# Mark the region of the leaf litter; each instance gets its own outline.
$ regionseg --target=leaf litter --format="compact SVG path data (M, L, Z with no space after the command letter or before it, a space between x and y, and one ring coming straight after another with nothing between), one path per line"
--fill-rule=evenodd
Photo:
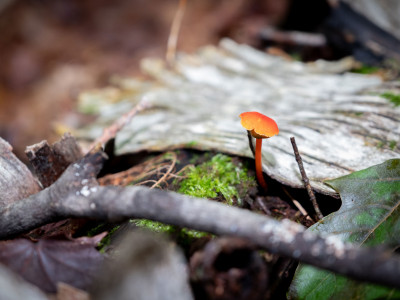
M88 289L93 279L97 273L99 267L104 260L104 256L97 251L96 246L105 235L105 232L91 238L86 237L69 240L45 239L41 239L35 242L30 240L21 238L7 241L0 241L0 262L5 265L28 281L39 287L43 290L50 293L56 292L58 283L62 282L84 290Z

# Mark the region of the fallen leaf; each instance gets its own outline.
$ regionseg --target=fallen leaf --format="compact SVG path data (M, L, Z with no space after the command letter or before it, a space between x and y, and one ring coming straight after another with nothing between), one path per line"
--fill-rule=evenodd
M7 266L26 280L34 284L47 292L56 292L58 283L62 282L83 290L87 289L91 283L104 258L95 248L97 244L106 233L103 233L94 237L81 239L67 240L42 239L36 242L25 239L18 239L0 242L0 262Z
M36 300L49 300L46 296L40 289L24 280L19 276L0 263L0 299L15 300L23 299Z
M394 250L400 243L400 159L393 159L372 167L326 182L340 193L343 204L338 211L327 216L320 222L311 227L310 230L323 234L333 234L345 241L364 246L371 246L384 245ZM323 271L307 265L300 265L297 270L291 286L289 295L291 299L390 299L400 299L400 291L376 285L360 283L327 271Z

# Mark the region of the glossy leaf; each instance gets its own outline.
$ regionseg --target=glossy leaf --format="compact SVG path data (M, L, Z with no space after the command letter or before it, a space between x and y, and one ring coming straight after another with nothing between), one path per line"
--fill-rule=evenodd
M326 182L341 194L342 206L338 211L327 216L320 222L309 229L324 234L335 234L343 240L356 244L367 246L384 245L393 249L400 245L400 159L393 159L381 164ZM296 299L400 299L400 291L375 285L359 283L341 276L306 265L299 265L290 289L289 298Z

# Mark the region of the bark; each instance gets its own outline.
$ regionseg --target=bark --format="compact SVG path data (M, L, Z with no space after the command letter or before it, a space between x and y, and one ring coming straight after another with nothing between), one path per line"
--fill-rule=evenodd
M64 134L60 141L56 142L51 147L45 140L39 143L28 147L25 152L29 160L32 165L39 180L44 188L49 186L56 181L69 165L83 156L74 138L69 134Z
M102 152L88 154L80 162L72 164L52 186L23 200L5 206L1 209L0 228L0 238L8 238L50 222L70 217L83 217L112 222L133 218L144 218L221 235L244 237L256 245L271 252L293 258L305 263L336 272L360 280L383 284L400 288L400 257L372 248L359 248L345 243L334 237L322 237L308 231L302 226L288 220L280 221L245 210L204 199L194 198L172 192L153 190L142 187L98 187L95 176L99 171L106 157Z
M3 206L24 198L32 194L37 193L40 189L39 185L29 170L12 152L12 147L4 140L0 138L0 206Z

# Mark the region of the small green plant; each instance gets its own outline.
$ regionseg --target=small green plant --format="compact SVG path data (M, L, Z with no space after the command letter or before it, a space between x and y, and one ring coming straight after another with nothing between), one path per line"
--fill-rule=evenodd
M388 100L394 104L396 106L400 106L400 94L396 94L388 92L386 92L380 95L380 96Z
M233 205L233 199L236 198L239 203L244 195L247 191L248 187L255 186L255 180L247 175L247 169L241 165L235 165L230 157L222 154L217 154L209 161L199 165L199 166L189 168L186 174L187 178L182 181L178 191L191 196L203 198L216 198L221 194L228 204ZM237 187L239 184L247 188L239 194Z

